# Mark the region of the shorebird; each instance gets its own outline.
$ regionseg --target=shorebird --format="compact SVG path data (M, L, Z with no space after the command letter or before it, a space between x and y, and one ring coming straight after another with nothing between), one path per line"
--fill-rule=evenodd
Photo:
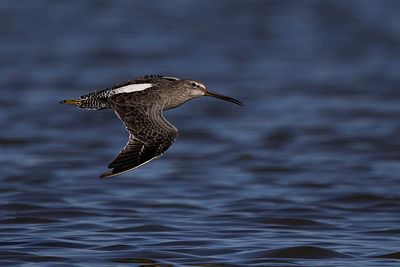
M100 175L100 178L106 178L122 174L142 166L147 163L161 156L172 144L178 135L178 130L164 118L162 111L174 108L179 106L191 99L202 96L208 96L225 100L243 106L242 102L233 98L209 91L202 83L198 81L159 75L146 75L116 85L103 90L83 95L78 99L62 100L61 104L75 105L80 108L92 110L112 109L124 124L129 134L129 139L126 145L108 166L110 170Z

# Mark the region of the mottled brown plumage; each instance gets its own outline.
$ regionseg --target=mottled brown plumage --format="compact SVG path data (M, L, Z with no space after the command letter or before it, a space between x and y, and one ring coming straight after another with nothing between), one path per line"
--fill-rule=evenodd
M210 96L218 98L242 105L243 103L235 99L208 91L204 85L197 81L157 75L147 75L111 87L100 91L81 96L80 99L65 100L60 103L67 104L76 105L81 108L96 110L111 108L125 125L129 133L129 139L127 144L112 162L108 166L109 170L99 177L106 178L121 174L139 167L162 155L172 144L178 135L178 130L163 117L162 111L176 107L191 99L202 96Z

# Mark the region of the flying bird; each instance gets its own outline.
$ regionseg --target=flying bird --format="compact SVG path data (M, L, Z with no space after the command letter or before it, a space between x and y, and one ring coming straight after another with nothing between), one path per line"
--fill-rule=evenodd
M116 85L103 90L83 95L78 99L63 100L59 103L70 105L75 105L80 108L92 110L112 109L120 120L124 123L129 134L129 139L126 145L108 166L110 170L100 175L101 178L106 178L122 174L137 168L161 156L172 144L178 135L178 130L164 118L162 112L179 106L191 99L203 96L208 96L217 98L231 102L239 105L244 106L242 102L233 98L209 91L202 83L198 81L159 75L146 75Z

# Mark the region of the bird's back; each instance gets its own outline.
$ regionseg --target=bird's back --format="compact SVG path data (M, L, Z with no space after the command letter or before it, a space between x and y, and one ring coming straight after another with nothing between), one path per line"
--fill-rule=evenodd
M79 107L81 108L97 110L108 108L111 108L110 101L115 102L121 105L127 105L139 102L150 103L154 100L159 102L163 87L179 79L172 77L166 77L159 75L145 75L138 78L120 83L102 90L83 95L79 99L80 102Z

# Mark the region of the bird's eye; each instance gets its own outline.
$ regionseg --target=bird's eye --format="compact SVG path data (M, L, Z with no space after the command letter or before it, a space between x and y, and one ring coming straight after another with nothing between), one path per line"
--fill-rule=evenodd
M193 82L191 84L192 87L196 88L198 85L197 83Z

